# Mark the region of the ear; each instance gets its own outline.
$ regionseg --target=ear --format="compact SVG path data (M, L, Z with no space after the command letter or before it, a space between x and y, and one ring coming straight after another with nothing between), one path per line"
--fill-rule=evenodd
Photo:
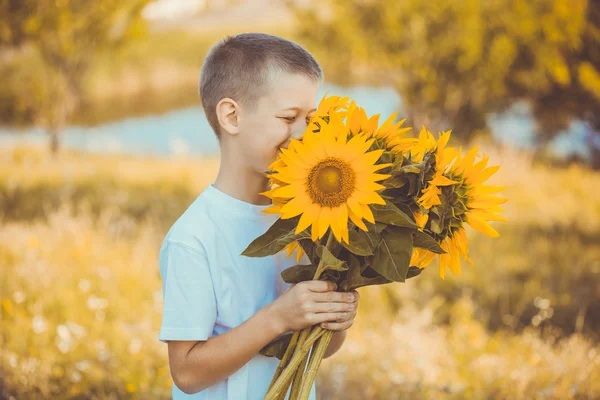
M220 100L216 107L216 113L221 129L226 133L230 135L235 135L239 134L239 126L240 108L239 104L230 98L224 98Z

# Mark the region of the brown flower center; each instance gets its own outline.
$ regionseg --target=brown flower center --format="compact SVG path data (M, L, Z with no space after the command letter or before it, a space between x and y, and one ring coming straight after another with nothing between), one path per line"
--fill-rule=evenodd
M337 207L346 202L355 190L356 176L354 171L348 163L337 158L332 157L328 157L317 164L310 172L307 181L308 191L311 198L314 202L322 206L333 207Z

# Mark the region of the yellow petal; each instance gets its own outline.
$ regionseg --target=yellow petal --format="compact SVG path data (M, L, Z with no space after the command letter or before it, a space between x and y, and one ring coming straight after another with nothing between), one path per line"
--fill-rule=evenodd
M262 211L265 213L268 214L280 214L281 208L278 206L273 206L268 208Z
M348 212L349 217L355 225L364 231L368 231L368 229L367 227L362 220L363 219L359 217L351 210L353 209L349 209Z
M445 176L441 175L439 175L430 181L430 184L437 186L446 186L461 183L450 179Z
M476 175L472 176L467 180L470 184L475 185L477 185L487 180L488 179L495 173L499 170L500 166L495 166L487 168L480 173Z
M439 138L437 143L438 151L443 151L449 140L451 133L451 131L447 131L445 132L440 134Z
M359 170L364 170L369 168L375 164L382 154L384 150L376 150L366 153L359 157L356 164Z
M485 234L490 237L500 237L499 233L495 230L485 221L472 213L467 213L467 222L472 228L481 232Z
M445 272L446 268L449 264L450 260L449 250L448 249L447 241L445 238L440 244L441 248L448 254L439 254L439 273L441 278L444 279L445 277Z
M280 148L280 151L283 153L279 156L287 163L285 164L292 164L300 168L308 168L310 167L307 163L300 159L296 153L288 149L284 148Z
M454 241L457 247L462 255L465 256L468 254L468 242L466 234L466 231L463 229L459 229L455 231L454 230L453 237Z
M304 254L304 251L301 246L298 245L297 252L296 262L300 262L301 259Z
M493 196L478 196L472 200L467 202L467 206L470 208L475 208L486 209L491 207L500 205L506 203L509 199Z
M457 275L461 275L460 258L460 256L457 250L458 249L452 249L451 253L450 262L450 268L453 274Z
M341 207L331 208L331 219L330 223L332 231L337 241L340 242L342 241L343 231L342 223L341 219L342 217L340 213L341 211Z
M364 218L371 223L374 224L375 222L374 216L370 208L367 204L361 204L361 209L363 217Z
M505 217L486 210L474 209L476 210L472 210L469 212L474 214L480 218L487 221L493 221L508 222L508 221Z
M292 218L304 212L306 205L299 197L293 198L282 207L281 208L281 214L285 215L285 219Z
M319 226L320 214L322 211L322 209L318 207L317 211L317 215L314 222L313 223L311 229L311 239L314 243L318 240L319 236Z
M360 203L365 204L376 204L385 205L385 201L380 195L375 192L364 192L356 189L352 196L354 198Z
M319 229L319 239L321 239L325 234L330 226L330 225L332 218L332 212L330 207L322 207L319 216L319 223L318 221Z
M356 197L353 194L347 201L348 206L351 212L355 215L360 218L362 217L362 209Z
M295 234L298 234L302 232L312 224L315 220L317 216L318 206L314 204L308 205L304 204L304 210L296 228Z
M508 188L508 186L489 186L481 185L473 188L471 192L472 194L477 195L493 194L504 190Z
M270 192L271 196L279 197L284 198L289 198L294 197L296 192L293 185L286 185L288 186L283 186L275 189Z

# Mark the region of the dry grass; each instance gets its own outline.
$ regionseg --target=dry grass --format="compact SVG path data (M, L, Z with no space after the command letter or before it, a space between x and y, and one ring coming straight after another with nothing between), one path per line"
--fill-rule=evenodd
M502 236L494 240L471 233L470 250L477 267L463 266L463 276L439 280L435 265L412 282L363 289L359 314L342 350L324 362L318 380L319 397L347 399L600 399L600 347L594 334L598 321L597 294L600 287L600 250L595 239L600 231L600 197L592 191L600 184L600 174L576 167L564 170L532 165L528 154L482 145L495 163L503 164L493 183L510 186L506 191L508 224L496 224ZM170 383L165 346L157 340L162 302L157 260L158 248L167 228L185 207L216 175L219 160L173 159L93 155L65 151L57 161L34 148L0 149L0 204L4 216L0 225L0 311L0 398L144 398L170 398Z

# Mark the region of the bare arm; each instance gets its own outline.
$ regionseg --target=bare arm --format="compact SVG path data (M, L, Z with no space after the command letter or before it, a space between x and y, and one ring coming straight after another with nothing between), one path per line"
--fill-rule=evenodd
M266 345L285 332L300 330L306 327L326 322L328 329L335 330L346 329L352 324L356 309L358 297L348 293L335 292L335 284L327 281L312 280L299 283L291 286L277 299L260 310L239 326L205 341L168 341L169 362L173 379L178 388L188 394L198 393L233 374L244 365ZM344 335L334 335L329 348L334 352L341 347Z
M242 367L266 345L285 331L276 318L272 318L270 305L261 309L242 324L220 335L212 337L205 341L168 341L169 362L172 377L177 387L186 393L191 394L199 392L230 376Z
M334 333L330 342L325 352L323 357L324 359L329 357L336 353L342 346L345 340L347 335L347 330L339 331Z

